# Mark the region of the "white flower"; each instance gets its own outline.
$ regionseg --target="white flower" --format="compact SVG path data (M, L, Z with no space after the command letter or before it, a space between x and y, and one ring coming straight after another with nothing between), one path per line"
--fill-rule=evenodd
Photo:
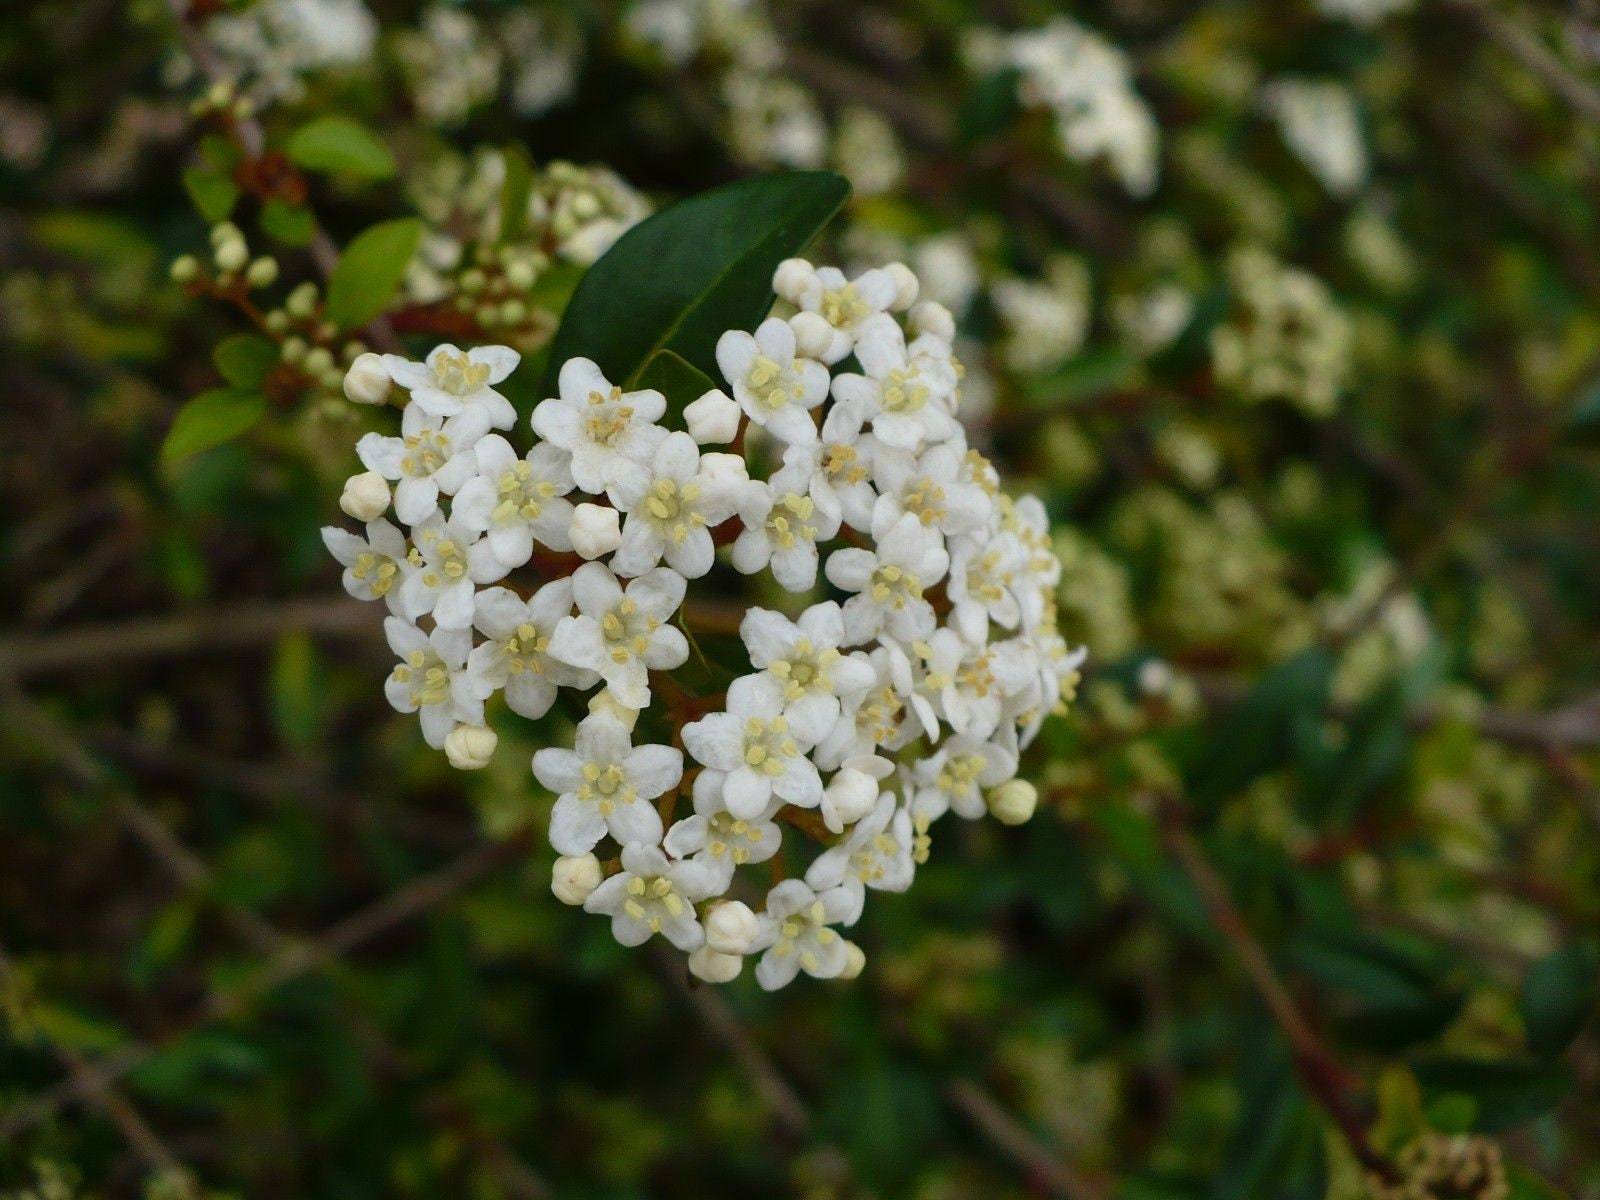
M844 621L839 604L829 601L806 608L796 623L776 612L752 607L741 620L740 633L754 666L779 689L783 700L782 713L797 737L811 746L830 735L841 714L841 697L857 694L869 688L876 677L864 656L846 656L839 650L844 638Z
M587 358L572 358L562 366L558 379L559 396L541 401L532 414L532 427L541 437L572 454L571 470L578 487L592 494L607 493L616 504L619 487L636 491L649 480L645 464L665 433L654 423L665 413L666 401L660 391L644 390L624 393L605 378L596 364Z
M966 448L956 441L930 447L916 457L904 451L881 451L875 456L874 471L878 494L872 524L876 527L891 527L910 512L926 527L946 537L978 533L988 522L993 507L988 493L977 484L963 479L962 470L966 460Z
M700 444L724 444L734 441L742 415L738 404L721 391L716 389L707 392L684 408L684 420L690 435Z
M573 855L589 852L608 832L620 844L637 843L658 844L662 836L662 822L651 802L679 783L683 772L683 752L671 747L656 745L632 746L628 729L608 716L591 716L577 726L574 750L551 747L538 750L532 759L533 774L543 786L559 794L550 818L548 833L551 844L560 854Z
M817 857L806 872L805 882L818 892L839 888L848 902L837 919L845 925L854 925L862 913L866 888L900 893L908 889L914 876L911 819L894 794L885 791L879 798L873 811L857 823L846 838Z
M1014 590L1015 581L1025 553L1014 535L999 534L984 538L953 538L949 544L951 559L946 591L952 605L951 624L971 642L986 641L989 620L1008 630L1016 628L1021 618L1021 607Z
M775 578L787 591L804 592L814 585L819 561L816 541L829 539L838 532L838 518L820 510L808 493L803 469L785 466L763 484L754 482L745 489L737 510L744 528L732 547L732 563L739 572L750 575L770 565Z
M784 695L773 681L763 676L747 676L734 681L727 691L728 711L710 714L683 727L684 745L697 761L715 770L728 773L723 788L723 800L731 813L748 821L765 813L774 796L798 807L814 807L820 802L823 790L816 766L806 755L812 744L803 744L783 714Z
M444 750L451 766L460 770L475 770L485 768L491 760L498 743L498 738L494 731L485 727L462 724L457 726L445 739Z
M936 619L932 606L924 597L924 590L938 582L946 573L948 558L937 533L924 527L916 514L906 513L890 528L874 527L875 550L850 547L832 552L826 564L827 579L842 590L854 593L846 602L843 609L848 644L863 644L884 633L907 644L931 635Z
M650 701L648 670L670 670L682 665L688 657L688 644L681 630L665 623L681 604L685 589L685 578L668 568L657 568L629 582L625 592L609 568L599 563L586 563L572 575L574 600L580 613L561 619L551 640L550 655L570 665L598 672L620 703L642 710Z
M847 758L826 787L820 809L826 825L835 834L872 812L880 792L880 782L894 772L894 765L888 760L872 753Z
M809 411L821 404L828 394L829 376L826 367L814 360L796 357L795 335L788 323L778 318L767 318L753 334L741 331L725 331L715 347L718 366L732 387L734 397L752 422L767 429L772 435L789 444L806 444L817 440L817 430Z
M452 417L470 407L483 407L492 427L510 430L516 423L515 408L492 387L509 376L520 360L518 352L506 346L476 347L464 353L453 345L443 344L431 351L423 363L412 362L399 355L384 355L383 365L394 382L407 389L413 402L432 416Z
M863 435L861 414L846 405L831 405L823 422L820 439L812 444L788 446L783 455L784 470L806 480L806 490L821 512L835 522L842 522L862 531L869 530L876 496L872 481L877 442L870 434Z
M471 642L470 631L437 629L428 634L398 617L385 619L384 627L389 646L402 661L391 673L385 684L385 694L391 705L400 713L419 712L424 737L429 745L440 750L457 724L480 725L484 723L482 698L464 669Z
M771 811L781 802L774 800L763 811L748 818L735 816L728 811L724 796L726 773L708 769L697 774L693 789L693 814L678 821L667 831L663 846L674 858L696 860L713 873L721 890L726 890L738 866L764 862L773 857L781 843L781 832L771 818Z
M734 515L738 495L734 488L707 476L702 470L700 453L694 439L687 433L673 432L660 441L649 468L651 475L642 491L624 493L620 504L628 513L611 567L621 576L639 576L665 558L667 565L687 578L697 578L709 573L714 561L714 547L710 529Z
M409 556L409 548L406 537L387 520L376 520L367 524L364 538L332 525L322 529L322 538L328 550L345 569L342 578L343 587L352 597L362 600L384 599L391 613L398 615L402 612L401 599L404 582L417 567Z
M886 445L914 451L926 442L942 441L954 432L955 426L950 415L960 378L947 341L925 335L907 346L902 328L893 318L885 315L873 318L861 332L854 350L865 374L843 373L832 380L832 392L835 399L860 413L878 439Z
M504 577L509 568L495 556L489 544L456 517L447 520L436 514L413 530L413 545L418 562L417 569L409 574L401 588L402 614L413 621L430 612L442 629L466 629L473 621L475 585L494 582Z
M992 741L984 741L958 734L948 739L932 757L919 760L911 769L912 813L921 820L934 821L950 809L968 820L979 819L985 812L984 790L1004 783L1016 774L1017 754L1008 746Z
M340 497L339 504L342 511L353 518L365 522L376 520L386 512L391 501L391 490L386 480L378 472L366 471L352 476L347 480Z
M591 853L581 855L558 857L552 868L551 889L556 898L565 904L576 906L582 904L599 885L603 878L602 868L596 856Z
M914 646L925 672L918 685L918 693L932 701L932 708L957 732L981 739L990 736L1000 725L1004 700L1023 692L1034 682L1034 669L1016 654L997 653L994 646L971 643L949 627L937 629L927 640ZM937 737L936 723L926 729L930 737Z
M478 471L472 448L488 431L490 424L487 409L476 405L446 419L431 415L414 402L403 411L401 437L388 437L374 432L363 435L357 443L357 453L363 464L386 479L399 481L394 494L395 513L400 521L409 526L416 526L436 513L439 494L453 495Z
M818 314L828 327L832 334L817 356L826 364L837 363L855 349L859 332L872 317L886 312L898 299L899 287L895 274L886 268L869 269L850 281L838 268L828 267L815 268L803 260L791 259L781 263L774 276L774 290L802 312Z
M700 948L705 936L692 906L716 892L709 872L697 863L669 861L657 846L634 843L623 847L621 854L622 870L601 883L584 903L586 911L612 915L613 936L624 946L636 946L658 933L685 953Z
M569 537L574 550L584 559L593 560L614 552L621 544L621 516L614 507L584 502L574 507Z
M768 894L763 919L763 933L760 942L768 946L756 968L756 978L764 990L777 990L792 981L801 969L815 978L837 978L845 969L849 959L844 939L830 926L839 922L850 907L850 897L841 889L830 889L820 895L804 882L790 878L776 885Z
M903 655L880 644L867 654L867 660L874 672L874 682L863 694L845 700L841 717L833 733L815 748L813 758L822 769L835 770L864 756L871 756L876 749L898 750L915 738L918 727L911 717L908 701L910 691L909 668Z
M567 453L546 443L537 444L521 459L508 441L492 433L478 442L475 449L478 474L459 488L451 514L474 532L485 533L495 556L509 568L521 567L532 558L535 539L555 551L570 551L573 505L563 498L574 486Z
M488 639L472 649L467 667L487 695L503 687L508 708L525 717L536 720L550 710L560 686L586 689L598 682L599 676L592 671L575 668L550 657L549 649L555 626L572 611L572 580L563 577L544 585L527 601L506 588L489 588L476 595L474 625Z

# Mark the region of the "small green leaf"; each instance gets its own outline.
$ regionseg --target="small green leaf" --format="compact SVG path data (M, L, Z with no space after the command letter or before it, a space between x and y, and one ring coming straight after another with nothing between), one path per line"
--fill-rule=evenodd
M1579 944L1554 952L1535 963L1524 979L1521 1003L1528 1047L1536 1054L1549 1058L1564 1051L1594 1011L1600 996L1600 958L1592 946Z
M1442 1133L1455 1134L1470 1132L1476 1120L1477 1112L1477 1102L1469 1095L1458 1093L1447 1093L1428 1105L1425 1115L1429 1126Z
M767 175L726 185L667 208L631 229L587 272L574 294L552 346L544 394L552 396L559 367L574 356L591 357L612 381L631 386L655 351L668 348L708 376L716 372L715 345L723 331L754 328L772 307L771 275L779 262L800 252L841 208L850 191L846 180L830 172L795 172Z
M668 400L668 413L681 414L686 406L717 386L713 380L673 351L662 349L653 354L639 373L638 388L660 391Z
M526 150L519 143L510 143L504 148L505 176L500 193L500 241L505 242L513 241L521 235L526 227L529 203L534 177L534 166Z
M1518 1164L1510 1164L1507 1168L1507 1180L1509 1187L1506 1200L1568 1200L1567 1194L1541 1178L1529 1169Z
M230 177L212 170L199 166L187 168L183 173L182 182L196 208L205 220L214 224L228 219L239 196L239 189Z
M169 465L194 454L216 447L241 435L257 423L266 412L266 400L260 393L231 387L213 389L191 399L178 413L164 441L161 451L162 461Z
M391 177L396 172L396 162L388 148L373 134L359 123L346 117L330 115L316 118L298 128L288 139L285 153L294 162L305 169L345 175L360 179L377 180Z
M241 333L229 336L217 345L213 352L213 361L225 380L235 387L243 389L256 389L279 360L279 349L272 340L262 335Z
M334 268L329 281L325 313L328 319L341 329L359 328L380 315L392 299L417 248L423 231L422 223L415 218L403 218L374 225L356 237L344 251Z
M1416 1062L1415 1074L1429 1094L1464 1093L1477 1102L1477 1129L1492 1134L1528 1121L1549 1111L1568 1095L1573 1085L1569 1074L1550 1064L1536 1060L1439 1057Z
M307 208L290 204L278 197L268 199L263 207L259 218L262 229L271 237L283 244L291 246L304 246L311 241L315 227L313 216Z

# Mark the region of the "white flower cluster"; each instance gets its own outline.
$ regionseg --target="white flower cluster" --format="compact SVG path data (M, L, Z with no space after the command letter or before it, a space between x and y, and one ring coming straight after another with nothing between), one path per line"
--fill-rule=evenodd
M1152 193L1159 175L1159 131L1153 116L1132 86L1132 70L1123 52L1098 34L1067 17L1057 16L1040 28L1003 35L992 30L977 30L967 43L967 58L975 69L986 71L1008 68L1018 71L1018 99L1025 107L1048 109L1053 113L1064 152L1074 161L1088 162L1104 158L1125 190L1138 197Z
M223 12L206 22L206 37L230 73L259 105L278 100L296 101L305 93L304 76L323 69L363 66L371 58L378 32L377 21L362 0L264 0L247 8Z
M1074 691L1081 657L1057 633L1054 598L1060 572L1042 503L1004 495L992 464L969 447L956 416L962 376L947 309L917 298L917 278L900 264L854 277L795 258L778 267L773 285L795 314L722 334L715 356L728 390L710 390L683 410L683 431L662 425L669 402L656 390L623 391L583 357L561 365L557 396L537 404L530 420L538 441L521 454L502 434L517 418L496 388L518 361L507 347L436 348L423 363L369 355L351 374L381 372L409 394L398 437L367 433L356 446L367 472L350 480L341 506L366 529L323 531L351 594L387 604L386 633L400 660L385 688L394 708L419 713L425 738L461 767L484 766L496 746L483 706L497 692L518 715L544 717L563 688L591 694L571 748L539 749L532 772L557 797L549 825L557 897L610 917L617 940L633 946L661 933L705 980L731 980L753 954L760 985L776 989L802 972L824 978L854 975L864 956L840 931L860 918L866 890L903 891L928 852L930 825L947 811L1020 823L1033 812L1035 790L1015 778L1020 752ZM716 573L721 595L738 576L768 575L796 598L794 616L756 606L734 613L741 643L724 695L691 696L667 675L687 663L695 606L684 604L689 582ZM774 859L787 824L827 844L800 874L753 893L737 868ZM507 576L533 562L538 586L511 587ZM597 850L607 838L618 848L604 863ZM692 811L672 820L681 793Z

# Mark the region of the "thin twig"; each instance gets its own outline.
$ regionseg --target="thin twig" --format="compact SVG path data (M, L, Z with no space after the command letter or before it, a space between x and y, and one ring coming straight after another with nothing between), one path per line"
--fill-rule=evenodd
M1103 1200L1107 1193L1100 1183L1082 1176L1062 1162L989 1095L969 1080L956 1080L947 1085L946 1094L951 1103L969 1119L983 1137L1025 1171L1029 1179L1063 1200Z
M1600 92L1574 72L1535 35L1486 0L1447 0L1452 6L1471 15L1490 38L1539 78L1582 116L1593 121L1600 121Z

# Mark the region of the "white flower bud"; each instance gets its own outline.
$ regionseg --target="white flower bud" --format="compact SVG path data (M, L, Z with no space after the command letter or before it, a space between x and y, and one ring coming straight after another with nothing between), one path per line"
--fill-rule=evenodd
M456 726L446 738L444 748L449 764L459 770L476 770L488 766L499 740L494 731L485 727L461 724Z
M751 951L760 932L760 921L750 907L741 901L724 901L713 905L703 920L707 947L719 953L729 955L744 955Z
M854 767L846 766L835 775L825 790L821 808L825 823L831 831L837 833L867 815L876 804L880 791L879 781L871 775Z
M566 856L558 857L552 867L551 890L557 899L567 905L580 906L599 885L603 878L601 866L596 856L590 853L579 856Z
M914 333L926 334L947 340L953 338L955 331L955 322L953 316L945 306L935 301L927 300L916 304L909 314L908 319Z
M740 956L717 952L706 945L692 952L688 958L688 967L692 974L708 983L726 983L737 977L742 970L743 960Z
M587 704L587 709L591 715L606 715L615 719L630 731L636 725L640 710L630 707L619 702L609 688L604 688L591 697Z
M197 259L192 255L182 255L173 262L170 269L170 276L173 281L180 284L186 284L196 279L200 272L200 265Z
M620 518L617 510L607 506L583 502L575 507L570 534L574 549L583 559L592 560L613 552L621 543Z
M701 472L708 482L723 486L749 483L748 465L744 457L740 455L716 452L702 454L700 462Z
M896 287L896 295L891 304L892 311L903 311L910 308L916 301L920 288L918 278L910 268L901 262L892 262L884 268L893 279Z
M790 323L796 342L796 351L799 356L809 358L819 358L827 352L835 336L835 330L818 312L804 311L792 316Z
M687 405L684 411L684 417L688 432L698 444L725 444L731 442L737 434L741 413L739 405L722 391L714 389Z
M367 522L375 520L386 512L391 502L391 492L389 482L377 472L368 471L350 477L346 482L339 501L341 510L358 521Z
M1026 780L1014 779L989 792L987 798L988 806L993 816L1002 823L1009 825L1020 825L1026 823L1034 813L1038 798L1037 788Z
M386 401L392 381L381 355L373 352L366 352L357 357L345 374L343 387L346 396L353 402L362 404L379 405Z
M263 256L251 262L246 272L246 281L251 287L260 288L269 286L277 280L279 272L279 267L277 262L273 257Z
M815 268L806 260L798 258L791 258L780 263L775 271L772 284L774 293L793 304L798 304L802 295L815 275Z
M248 248L243 238L223 240L215 249L214 258L219 269L228 272L238 271L243 268L248 260Z
M849 941L844 941L844 947L846 954L846 961L844 967L836 978L845 981L854 980L859 976L864 968L866 960L864 952L856 943Z

